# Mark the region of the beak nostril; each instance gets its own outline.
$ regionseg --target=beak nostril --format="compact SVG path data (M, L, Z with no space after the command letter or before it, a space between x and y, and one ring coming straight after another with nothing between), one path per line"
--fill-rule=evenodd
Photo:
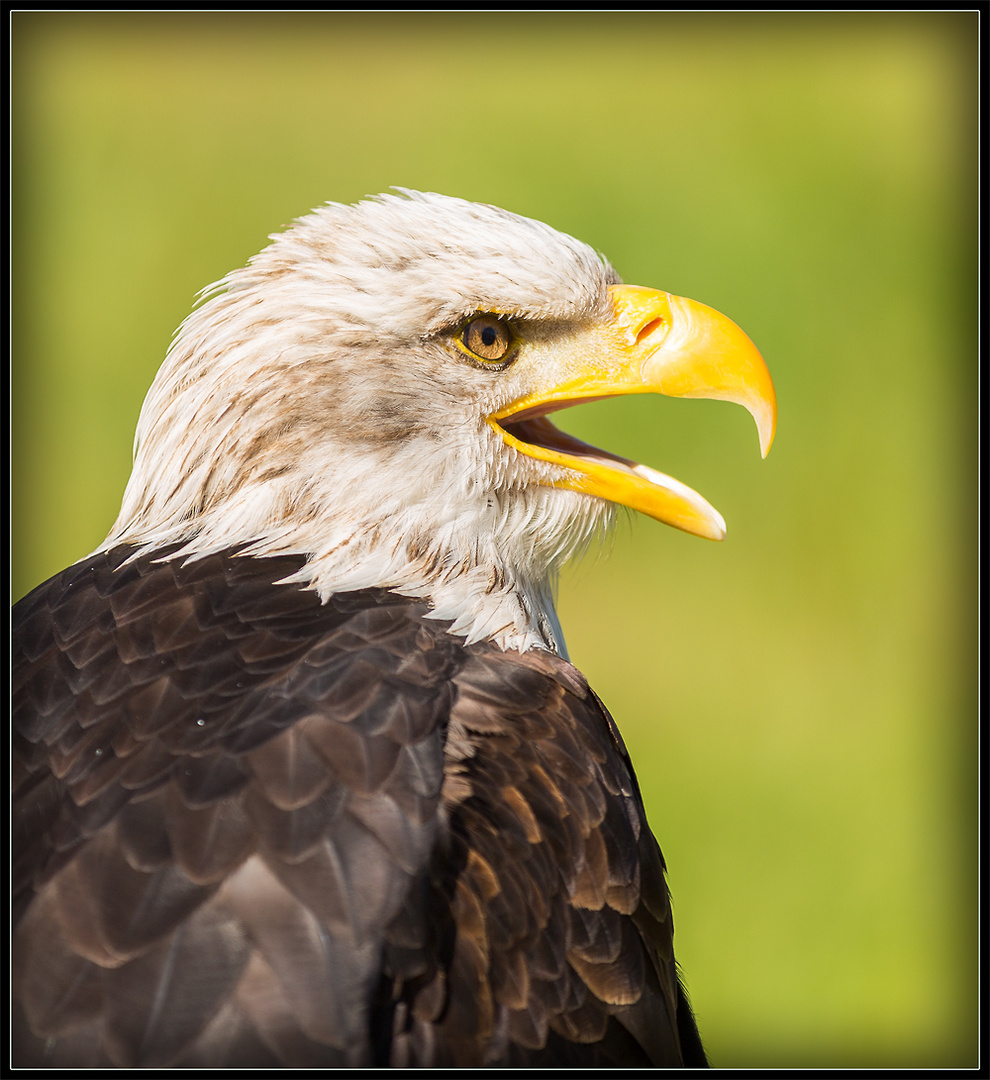
M665 323L663 317L658 317L645 324L639 331L636 338L637 345Z

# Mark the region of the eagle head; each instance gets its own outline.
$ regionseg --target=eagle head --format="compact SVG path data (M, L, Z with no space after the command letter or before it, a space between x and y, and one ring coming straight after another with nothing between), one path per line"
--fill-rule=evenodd
M774 388L760 354L741 330L709 307L662 292L622 284L610 265L584 244L543 224L499 209L435 194L401 191L348 206L329 203L297 221L247 264L204 292L204 300L179 329L140 413L132 475L106 548L127 542L144 552L175 543L189 560L234 547L250 555L302 554L307 561L297 577L326 597L338 591L377 586L424 598L468 640L491 638L506 647L564 649L551 596L557 569L624 505L703 537L722 539L725 522L701 496L662 473L581 443L554 427L547 415L575 403L631 392L718 398L742 403L754 416L765 456L776 426Z

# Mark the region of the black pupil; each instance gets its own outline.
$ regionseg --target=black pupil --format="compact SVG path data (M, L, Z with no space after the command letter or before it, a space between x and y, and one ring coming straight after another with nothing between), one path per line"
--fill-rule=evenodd
M490 326L486 326L481 333L481 337L483 344L487 347L491 347L496 343L497 337L495 329Z

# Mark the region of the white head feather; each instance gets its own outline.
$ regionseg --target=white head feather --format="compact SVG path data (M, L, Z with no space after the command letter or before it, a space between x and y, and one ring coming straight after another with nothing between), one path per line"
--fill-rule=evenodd
M545 225L492 207L433 194L402 192L347 206L330 203L298 221L249 262L205 292L208 297L181 326L142 408L136 436L134 466L119 516L104 547L127 543L146 551L179 543L181 556L194 558L236 546L253 555L302 554L308 559L297 579L327 595L376 585L425 598L468 639L492 638L505 647L564 649L551 599L556 570L610 515L608 502L545 485L559 467L514 452L485 420L523 390L511 374L473 365L451 342L450 333L474 312L493 312L533 321L561 334L609 315L607 287L619 278L589 247Z

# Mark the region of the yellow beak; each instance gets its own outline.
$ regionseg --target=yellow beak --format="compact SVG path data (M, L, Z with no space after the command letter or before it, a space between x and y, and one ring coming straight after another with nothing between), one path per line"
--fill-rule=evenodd
M742 330L720 313L702 304L659 291L635 286L617 285L610 288L614 316L595 328L590 346L570 353L566 361L545 366L546 379L488 420L509 446L528 456L562 466L567 471L552 484L600 497L638 511L701 537L720 540L726 535L724 519L708 502L685 485L650 468L591 447L558 430L545 415L578 402L631 393L661 393L668 396L713 398L741 403L755 418L764 458L772 444L776 422L776 398L770 375L760 353Z

